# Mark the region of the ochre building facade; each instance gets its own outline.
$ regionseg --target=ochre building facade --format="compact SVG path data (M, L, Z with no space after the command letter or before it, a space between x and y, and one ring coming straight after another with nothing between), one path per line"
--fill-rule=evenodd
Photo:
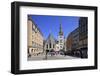
M28 28L27 26L28 30L28 55L33 56L31 55L36 55L42 53L43 53L43 35L40 30L37 26L32 20L30 16L28 16L28 23L27 21Z

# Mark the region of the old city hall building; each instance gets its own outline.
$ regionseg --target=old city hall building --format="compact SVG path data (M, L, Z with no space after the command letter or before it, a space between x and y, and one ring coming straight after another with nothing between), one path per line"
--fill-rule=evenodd
M66 42L64 36L62 29L61 23L60 26L58 35L58 39L55 39L51 33L49 35L45 42L44 49L45 50L50 50L48 51L52 50L57 51L63 50L66 51L66 47L65 42Z

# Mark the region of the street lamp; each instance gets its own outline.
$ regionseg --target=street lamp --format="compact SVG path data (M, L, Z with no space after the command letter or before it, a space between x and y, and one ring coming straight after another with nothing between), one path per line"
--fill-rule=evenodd
M47 54L49 51L50 50L46 50L45 53L45 58L47 61Z

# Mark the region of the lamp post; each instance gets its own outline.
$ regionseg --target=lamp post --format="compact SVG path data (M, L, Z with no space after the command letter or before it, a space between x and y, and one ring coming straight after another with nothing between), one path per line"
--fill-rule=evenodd
M46 50L45 53L45 58L47 61L47 54L49 51L50 50Z

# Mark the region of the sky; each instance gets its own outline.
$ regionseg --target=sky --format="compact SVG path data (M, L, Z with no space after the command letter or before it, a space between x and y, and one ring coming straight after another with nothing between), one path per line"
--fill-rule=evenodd
M74 29L78 27L79 23L79 17L71 16L57 16L43 15L31 15L32 19L35 23L36 25L37 23L37 26L41 31L43 34L44 39L47 39L48 35L49 37L50 32L56 40L58 37L59 31L60 29L59 28L61 23L62 27L62 28L65 38L67 38L68 34L74 30Z

